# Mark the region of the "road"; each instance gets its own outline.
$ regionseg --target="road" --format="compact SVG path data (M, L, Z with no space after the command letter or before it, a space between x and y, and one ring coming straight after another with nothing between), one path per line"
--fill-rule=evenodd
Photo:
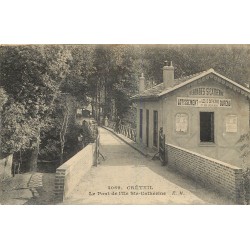
M106 160L101 159L100 164L96 167L93 166L89 172L83 177L70 196L63 204L233 204L228 200L220 196L216 193L201 186L190 179L172 170L165 166L163 167L158 160L153 160L142 155L110 132L100 127L100 132L101 144L100 149Z

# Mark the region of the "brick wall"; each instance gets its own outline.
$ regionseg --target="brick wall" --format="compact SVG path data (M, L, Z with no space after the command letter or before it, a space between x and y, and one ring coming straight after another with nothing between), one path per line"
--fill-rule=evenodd
M85 148L80 151L66 162L64 164L57 168L56 172L55 181L55 201L57 202L61 202L68 197L79 182L81 179L95 163L96 161L96 143L89 143Z
M166 144L166 157L169 167L173 168L190 177L196 181L217 191L231 199L238 204L243 204L244 195L242 183L243 171L242 169L215 159L207 157L203 155L196 153L190 151L170 144Z

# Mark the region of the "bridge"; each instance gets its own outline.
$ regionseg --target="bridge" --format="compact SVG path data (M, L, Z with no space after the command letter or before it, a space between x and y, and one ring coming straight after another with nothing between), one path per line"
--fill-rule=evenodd
M133 140L128 138L121 134L117 134L111 129L99 127L99 152L101 153L97 160L97 147L96 143L91 143L57 169L56 174L36 173L29 173L15 177L18 181L18 185L4 191L2 197L1 204L235 204L234 199L229 199L208 186L205 186L181 172L167 166L162 166L161 162L156 159L152 159L153 152L149 152L137 145ZM168 145L170 151L174 156L177 152L173 151L174 146ZM168 161L173 161L170 156ZM185 155L186 151L180 154Z
M100 128L100 151L105 158L99 157L99 164L96 166L91 166L87 172L81 176L77 184L74 182L74 188L64 198L60 204L233 204L232 201L222 197L217 193L203 187L184 175L171 170L166 167L161 165L160 161L154 160L150 157L146 157L129 145L128 140L125 141L122 135L117 134L104 128Z

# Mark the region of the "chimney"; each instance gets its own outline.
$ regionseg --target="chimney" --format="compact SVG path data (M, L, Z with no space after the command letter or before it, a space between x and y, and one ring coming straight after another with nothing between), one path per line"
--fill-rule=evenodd
M165 66L163 68L163 79L164 89L171 87L173 87L174 83L174 68L172 64L172 60L169 65L167 60L166 62L165 60Z
M143 74L143 72L141 76L139 79L139 93L142 93L145 89L145 78Z

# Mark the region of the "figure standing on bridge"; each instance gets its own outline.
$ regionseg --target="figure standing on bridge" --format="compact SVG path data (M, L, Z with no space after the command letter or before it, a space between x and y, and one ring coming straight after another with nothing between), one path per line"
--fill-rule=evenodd
M121 122L121 120L119 116L117 116L115 127L115 132L118 133L119 133Z
M84 145L83 144L83 133L81 128L80 133L78 137L78 150L79 150L83 149Z

